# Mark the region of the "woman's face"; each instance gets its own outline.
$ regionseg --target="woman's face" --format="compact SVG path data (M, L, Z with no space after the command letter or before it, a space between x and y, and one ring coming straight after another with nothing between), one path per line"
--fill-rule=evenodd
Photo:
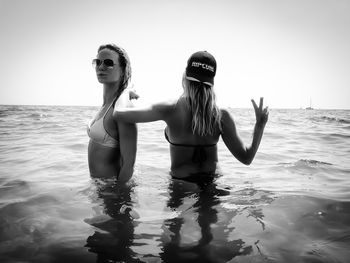
M99 82L103 84L110 84L118 82L121 78L122 74L122 71L119 62L119 55L117 52L107 49L102 49L98 54L96 59L100 60L100 65L96 64L95 68L97 77Z

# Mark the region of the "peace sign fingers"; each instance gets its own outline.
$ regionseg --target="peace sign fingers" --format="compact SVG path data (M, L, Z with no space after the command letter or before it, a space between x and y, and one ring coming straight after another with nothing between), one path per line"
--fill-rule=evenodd
M253 105L255 112L256 113L258 109L258 107L254 100L255 99L251 99L251 101Z
M263 97L260 97L259 109L261 113L263 106Z
M251 100L255 111L256 118L256 122L259 124L265 124L267 122L268 116L268 107L264 108L263 107L263 97L260 97L259 106L259 108L256 103L253 99Z
M262 113L261 119L262 123L266 124L265 123L269 120L268 119L269 114L268 107L265 107Z

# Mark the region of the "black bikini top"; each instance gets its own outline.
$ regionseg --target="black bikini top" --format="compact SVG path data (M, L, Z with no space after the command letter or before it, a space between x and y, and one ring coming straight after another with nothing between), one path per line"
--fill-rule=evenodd
M164 133L166 139L169 143L170 144L174 146L185 147L193 147L195 148L192 156L192 161L195 163L200 163L198 164L205 162L207 159L207 155L205 149L207 147L212 147L216 146L216 143L214 144L199 145L185 144L181 144L173 143L170 141L165 128Z

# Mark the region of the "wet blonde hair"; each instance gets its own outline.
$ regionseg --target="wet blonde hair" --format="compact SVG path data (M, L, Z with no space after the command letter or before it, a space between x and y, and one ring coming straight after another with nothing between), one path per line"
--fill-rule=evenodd
M201 136L213 135L217 127L221 130L221 112L219 108L216 104L216 97L212 87L208 85L201 82L194 81L188 80L184 78L183 83L185 96L192 115L192 130L193 134L197 134Z
M119 56L119 63L122 70L122 81L121 81L119 89L120 93L125 89L126 89L130 81L132 72L131 69L131 65L129 57L126 51L122 48L114 44L104 44L106 45L101 45L98 49L98 54L101 50L106 49L111 50L116 52Z

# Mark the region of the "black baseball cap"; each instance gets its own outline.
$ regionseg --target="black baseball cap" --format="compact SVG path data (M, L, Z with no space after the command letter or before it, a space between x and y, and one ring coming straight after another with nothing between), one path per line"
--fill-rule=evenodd
M186 79L194 81L196 81L204 83L210 86L214 86L214 79L216 72L217 65L216 62L215 58L209 52L205 51L199 51L191 55L187 62L186 73Z

